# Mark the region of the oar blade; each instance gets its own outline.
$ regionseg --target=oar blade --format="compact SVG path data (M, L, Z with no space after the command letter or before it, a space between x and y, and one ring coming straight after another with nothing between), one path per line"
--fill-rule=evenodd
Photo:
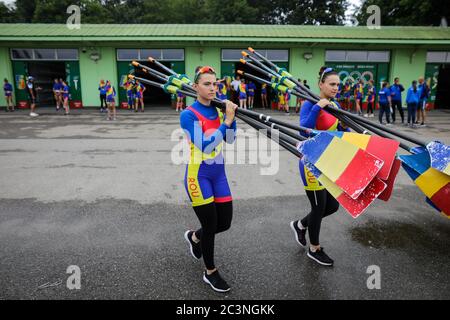
M431 161L431 166L436 169L450 176L450 147L438 141L434 141L429 143L426 147L430 155Z
M397 175L401 166L401 161L395 158L387 180L383 180L387 185L386 189L378 196L378 199L385 201L389 200L392 194L395 181Z
M369 135L350 132L334 131L336 132L329 132L356 146L370 153L379 159L383 160L384 164L379 172L378 171L377 177L383 180L387 180L389 176L392 166L396 157L396 153L401 143L395 140L377 136L373 135Z
M364 190L356 200L352 198L341 189L340 189L338 185L333 182L312 164L304 161L305 164L311 172L328 191L342 206L354 219L361 215L374 200L384 191L387 186L381 179L375 177Z
M411 162L404 162L403 159L407 159L411 156L402 156L402 166L417 186L443 214L450 217L450 176L434 168L430 167L424 171L416 171L416 169L410 166Z
M325 132L322 132L317 135L300 144L299 151L304 155L305 159L316 167L334 183L347 193L351 198L355 199L359 197L364 190L379 172L383 165L383 161L369 153L346 141Z

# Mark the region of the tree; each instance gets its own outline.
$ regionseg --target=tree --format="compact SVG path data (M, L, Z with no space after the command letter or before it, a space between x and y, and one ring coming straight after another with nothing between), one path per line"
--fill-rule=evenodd
M450 7L446 1L438 0L416 1L418 0L400 0L396 1L382 0L367 0L362 3L361 7L356 10L355 15L360 24L363 24L372 13L367 13L367 8L372 5L376 5L380 7L381 13L381 25L388 26L388 25L397 26L439 26L441 22L441 18L444 17L450 22Z
M0 23L14 23L15 21L15 11L4 3L3 1L0 1Z

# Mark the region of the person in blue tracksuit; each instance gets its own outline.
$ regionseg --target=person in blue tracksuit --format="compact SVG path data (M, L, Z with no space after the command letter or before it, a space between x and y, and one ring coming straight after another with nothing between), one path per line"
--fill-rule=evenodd
M420 98L421 93L417 86L417 81L413 80L411 87L408 89L407 94L406 100L408 113L408 118L407 122L408 126L414 128L416 127L415 122L416 117L416 113Z
M387 125L390 125L390 115L391 97L391 92L389 87L388 82L384 82L382 86L382 87L378 93L380 110L379 113L379 121L381 125L384 112L386 115L386 119Z
M395 78L394 79L394 83L390 88L391 94L392 116L392 120L394 124L396 120L396 109L397 109L400 115L402 123L404 123L404 115L402 107L402 93L405 89L404 88L399 82L399 78L397 77Z

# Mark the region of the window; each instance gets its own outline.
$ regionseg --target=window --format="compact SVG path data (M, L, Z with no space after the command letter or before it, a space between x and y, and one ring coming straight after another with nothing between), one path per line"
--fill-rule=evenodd
M179 61L183 61L184 59L184 50L182 49L162 49L162 55L161 60Z
M450 52L440 51L442 52L434 51L428 51L427 54L426 62L429 63L443 63L450 62Z
M347 51L343 50L326 50L326 61L329 62L390 62L390 51L365 51L351 50Z
M241 52L243 51L238 49L237 50L231 49L222 49L222 60L225 61L239 61L242 57L243 59Z
M31 49L12 49L11 52L11 56L12 60L25 60L23 59L29 60L33 59L33 50Z
M78 60L78 49L60 49L50 48L30 49L12 48L11 51L11 59L14 60L65 60L63 61L72 60Z
M275 62L289 62L289 50L283 49L270 49L266 50L262 49L257 49L258 53L259 53L268 59ZM222 49L222 61L238 61L243 58L241 53L243 49Z
M331 50L327 50L326 53L326 61L331 61L342 62L346 61L346 51Z
M34 56L36 60L55 60L56 58L56 50L54 49L34 49Z
M164 61L184 61L184 49L117 49L117 60L121 61L140 60L146 60L151 57L157 60Z
M139 60L139 50L137 49L118 49L117 52L117 59L120 60Z
M149 56L150 57L159 60L161 59L161 50L157 49L144 49L140 50L140 60L147 60Z
M57 60L78 60L78 50L76 49L56 49L57 56L56 57Z

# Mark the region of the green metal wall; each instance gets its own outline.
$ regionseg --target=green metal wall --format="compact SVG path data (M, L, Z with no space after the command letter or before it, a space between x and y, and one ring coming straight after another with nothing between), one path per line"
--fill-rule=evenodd
M393 83L393 79L396 77L400 77L400 83L407 89L410 87L413 80L417 80L420 76L424 76L426 64L426 50L424 49L419 50L415 49L393 49L391 52L390 73L390 83ZM406 95L404 93L403 98L403 103L405 104Z
M193 81L195 74L195 68L198 66L203 66L208 65L214 67L215 71L219 77L221 73L221 49L218 47L185 47L185 68L187 76ZM186 102L188 105L192 103L193 99L188 97Z
M14 81L12 65L11 60L9 54L9 49L5 47L0 47L0 73L1 87L2 91L0 95L0 106L6 106L6 100L4 96L3 87L4 82L3 81L4 78L7 78L10 83L14 85ZM14 104L17 101L13 100Z
M79 58L79 64L81 76L82 100L85 107L99 106L100 103L98 87L100 79L109 80L116 89L117 93L119 83L117 77L116 56L115 49L111 47L98 47L93 50L89 49L84 53L80 51ZM96 62L90 59L90 55L92 51L100 52L101 58Z

